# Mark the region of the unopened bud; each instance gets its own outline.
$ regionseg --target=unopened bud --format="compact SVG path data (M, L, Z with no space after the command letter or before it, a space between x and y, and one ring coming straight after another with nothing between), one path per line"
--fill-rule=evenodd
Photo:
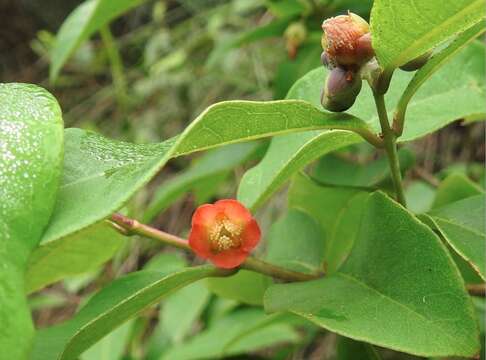
M399 67L401 70L408 71L414 71L419 69L426 64L430 57L433 51L429 51L418 57Z
M354 103L362 87L362 79L358 74L350 70L346 70L340 67L336 67L330 71L326 80L324 88L321 95L321 104L326 109L333 112L341 112L350 108Z
M348 11L348 15L342 15L325 20L322 25L324 33L321 39L321 44L329 59L329 62L336 66L353 67L358 67L371 59L375 55L371 46L371 37L369 34L369 25L363 18Z
M307 36L307 30L303 23L297 22L293 22L295 23L290 24L285 31L284 35L286 42L286 47L290 58L295 58L298 49L301 44L306 40Z

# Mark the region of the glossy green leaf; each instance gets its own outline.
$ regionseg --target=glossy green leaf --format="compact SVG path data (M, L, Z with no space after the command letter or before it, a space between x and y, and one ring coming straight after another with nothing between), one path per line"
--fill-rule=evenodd
M433 208L437 208L466 198L471 196L478 195L485 192L476 184L464 175L459 173L452 173L443 181L442 181L437 189L437 192L433 204Z
M124 237L105 222L100 223L55 241L43 243L35 249L29 258L26 273L26 291L30 293L40 289L50 284L70 276L85 273L94 269L110 259L125 242Z
M89 301L73 318L62 324L46 329L40 330L37 334L31 359L36 360L74 360L83 352L106 335L138 313L147 307L156 303L165 295L182 287L206 277L212 276L218 271L212 266L201 266L187 269L173 273L165 274L158 271L145 270L133 273L114 281L95 295Z
M209 178L212 182L216 175L220 175L222 179L237 166L251 157L257 150L258 144L254 143L243 143L239 144L235 144L212 150L205 154L192 165L188 170L161 184L146 209L142 221L149 222L158 214L162 212L173 202L178 198L190 190L195 189L197 185Z
M39 242L43 231L46 226L54 206L61 170L63 146L63 125L60 107L54 97L42 88L28 84L0 84L0 265L0 350L13 359L25 359L30 349L33 336L33 327L24 292L24 272L29 255Z
M266 347L284 342L296 342L299 337L295 330L289 325L282 323L281 317L273 315L265 315L261 309L253 308L249 308L231 313L219 319L216 323L187 342L180 346L170 350L161 357L161 360L178 360L215 359L230 355L245 354Z
M441 233L445 239L458 254L471 264L483 279L486 279L486 236L485 232L486 224L486 217L485 206L486 196L482 194L463 199L432 210L428 214L433 221L435 226Z
M405 129L400 141L410 141L426 135L456 120L475 114L486 114L484 99L485 86L484 75L484 47L477 43L472 43L433 75L420 89L409 103ZM268 151L262 161L243 176L237 198L253 209L257 208L275 191L289 179L291 175L309 163L327 153L345 146L363 141L357 135L344 131L315 131L288 135L273 139ZM320 109L320 92L328 71L321 67L312 71L296 82L288 94L288 98L307 100ZM372 94L368 86L364 86L354 105L348 112L366 120L375 131L379 132L379 124ZM386 97L390 118L400 97L413 75L406 72L397 72L393 78Z
M478 330L474 317L472 304L457 269L440 240L428 227L421 223L410 213L381 193L374 193L368 200L358 235L351 254L337 272L323 279L306 282L270 286L265 295L265 306L268 311L289 311L308 319L318 325L344 336L400 351L423 356L459 356L472 357L479 352Z
M208 108L179 136L158 144L134 144L106 139L99 135L77 129L66 130L66 147L64 167L64 177L56 207L49 227L44 235L43 242L56 241L68 235L81 230L109 216L124 205L133 194L150 180L166 163L170 158L231 143L241 142L284 133L322 128L344 127L364 129L366 126L359 119L347 115L323 113L304 101L291 100L268 102L234 101L218 103Z
M322 268L324 256L324 236L318 223L311 217L305 213L292 208L285 216L273 224L267 236L267 251L266 258L270 263L279 265L296 271L312 273L322 272Z
M422 68L417 71L400 98L397 107L397 112L394 117L405 117L407 105L418 90L424 83L428 79L444 64L452 58L463 48L486 30L486 26L484 20L482 20L460 35L450 44L432 57Z
M370 22L374 49L381 66L388 72L419 56L438 45L452 36L469 28L485 18L485 8L482 0L421 0L375 0L372 9Z
M321 227L321 231L323 235L325 268L327 273L332 273L336 271L349 255L352 248L359 229L360 220L364 205L368 196L368 192L354 188L321 186L305 176L299 174L294 179L289 190L289 207L301 210L308 214L318 222Z
M51 53L50 80L55 81L62 67L78 46L96 32L103 26L132 8L142 3L144 0L119 0L115 1L107 0L88 0L79 5L66 19L62 25L56 37L55 45Z

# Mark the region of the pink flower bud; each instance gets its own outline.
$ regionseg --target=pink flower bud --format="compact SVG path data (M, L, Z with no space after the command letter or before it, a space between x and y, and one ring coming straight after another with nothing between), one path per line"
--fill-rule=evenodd
M370 60L375 55L371 46L371 37L369 33L369 26L367 22L358 15L348 12L348 15L342 15L325 20L322 25L324 33L321 40L322 46L330 62L334 66L338 66L355 68L360 66Z

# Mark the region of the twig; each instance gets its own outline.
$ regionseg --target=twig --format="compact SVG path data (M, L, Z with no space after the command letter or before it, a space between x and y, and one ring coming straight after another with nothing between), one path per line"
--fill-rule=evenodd
M482 283L484 284L467 284L466 287L470 295L482 297L486 297L486 284Z
M187 240L162 231L141 223L135 220L118 213L114 213L109 221L114 228L125 236L138 235L144 236L185 250L192 251ZM240 267L244 269L254 271L278 279L291 282L298 281L305 281L317 279L322 277L323 273L315 274L310 274L289 270L269 263L253 257L248 257Z

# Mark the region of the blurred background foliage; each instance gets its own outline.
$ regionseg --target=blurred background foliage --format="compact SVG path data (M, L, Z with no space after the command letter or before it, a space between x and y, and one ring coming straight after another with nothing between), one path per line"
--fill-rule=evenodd
M0 31L0 74L2 82L25 82L41 84L52 92L62 106L66 127L79 127L93 130L113 138L135 142L157 142L178 134L204 109L215 102L234 99L268 100L284 98L291 85L308 71L320 65L320 25L323 19L350 10L368 18L372 0L189 0L145 1L81 44L65 65L54 83L48 80L51 55L56 33L67 16L81 3L77 0L5 0L0 3L3 24ZM353 355L366 353L366 345L356 343L352 346L342 345L351 341L323 331L299 320L265 315L257 305L269 279L242 271L238 276L238 289L225 280L198 282L169 297L157 308L146 312L109 335L83 355L81 359L213 359L219 357L249 359L359 359ZM196 156L176 159L126 207L127 213L170 232L185 235L195 205L223 197L234 197L238 183L245 170L255 164L264 154L267 142L232 145ZM439 181L449 176L484 183L484 122L463 126L458 123L402 148L401 155L410 206L415 211L427 210L431 206ZM31 301L37 326L43 327L69 318L94 291L121 274L147 267L177 269L193 261L148 240L130 239L109 263L89 273L63 281L33 295ZM329 155L309 169L310 175L327 183L352 181L352 185L381 184L385 189L388 180L386 162L368 145L359 145ZM286 206L284 196L278 195L258 214L266 231ZM411 358L382 351L383 358Z

